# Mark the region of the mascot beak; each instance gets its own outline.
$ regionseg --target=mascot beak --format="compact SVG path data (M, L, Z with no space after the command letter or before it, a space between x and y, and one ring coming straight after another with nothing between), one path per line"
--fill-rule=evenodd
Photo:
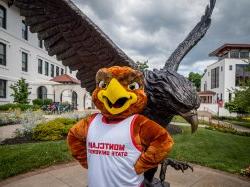
M180 113L180 114L187 122L191 124L191 130L193 134L196 130L197 130L199 121L198 122L198 117L197 110L192 110L186 113Z
M118 114L124 111L129 108L129 106L137 101L137 97L135 93L131 92L129 92L121 85L117 79L113 78L108 85L107 88L98 92L98 98L104 105L107 110L113 115Z

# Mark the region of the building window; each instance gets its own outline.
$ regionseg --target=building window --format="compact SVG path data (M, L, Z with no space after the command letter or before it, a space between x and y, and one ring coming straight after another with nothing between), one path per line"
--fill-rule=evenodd
M0 98L6 98L6 82L8 81L0 79Z
M22 20L22 38L26 40L28 40L28 26L26 25L24 20Z
M204 91L207 91L207 82L205 82L204 85Z
M2 6L0 4L0 27L4 28L5 30L6 28L6 9Z
M45 75L48 76L49 74L49 63L45 61Z
M51 64L51 77L54 77L54 66L55 65Z
M22 52L22 71L23 71L27 72L28 70L28 54L24 52Z
M229 70L232 70L233 68L231 64L229 67Z
M43 72L43 61L40 59L38 59L38 73L42 74Z
M64 73L64 69L62 67L61 69L61 75L65 74Z
M232 93L229 92L229 101L233 100L232 99Z
M237 50L234 50L230 51L230 58L239 58L239 51Z
M2 43L0 43L0 65L5 65L6 67L6 45Z
M241 51L240 54L240 58L248 59L249 57L249 51Z
M38 86L37 93L37 98L42 99L42 100L47 99L47 90L45 86L40 86L39 88Z
M235 77L236 75L235 80L236 86L243 86L247 84L248 82L249 80L250 82L250 71L248 69L248 65L246 64L236 64L236 70Z
M211 70L211 89L216 88L220 87L219 86L219 67L217 67Z
M223 71L223 66L221 66L221 71Z
M38 40L39 42L39 47L42 48L43 48L43 40Z
M59 76L59 72L60 70L58 66L56 66L56 76Z
M226 52L222 57L222 59L228 58L228 52Z

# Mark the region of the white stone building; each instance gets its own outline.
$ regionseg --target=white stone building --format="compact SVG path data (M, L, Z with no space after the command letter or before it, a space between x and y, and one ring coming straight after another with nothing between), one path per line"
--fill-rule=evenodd
M238 89L242 84L246 83L246 81L250 80L250 72L246 70L247 63L250 56L250 44L225 44L209 54L209 56L213 56L218 57L218 61L208 66L207 67L203 76L201 80L201 92L198 93L201 99L201 105L200 110L208 110L217 114L219 109L219 115L230 115L230 113L223 107L225 102L229 101L234 97L233 92L235 88ZM218 107L218 103L220 104L220 108Z
M39 41L37 35L30 33L24 22L24 18L20 16L19 9L14 6L9 7L5 2L0 1L0 104L3 104L13 102L13 98L10 96L11 92L10 85L12 84L22 77L28 82L31 88L31 94L29 97L30 103L33 99L40 98L49 98L56 102L60 102L67 101L76 106L79 110L83 110L85 108L91 108L92 106L91 98L85 89L81 88L75 77L76 73L63 66L61 61L57 61L55 56L51 58L48 54L43 45L43 41ZM66 82L59 82L51 81L51 79L55 78L59 76L65 80L66 78ZM68 79L73 81L67 81Z

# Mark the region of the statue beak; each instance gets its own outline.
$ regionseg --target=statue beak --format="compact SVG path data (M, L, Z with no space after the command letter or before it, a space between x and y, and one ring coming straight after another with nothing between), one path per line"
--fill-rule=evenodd
M199 121L198 122L198 117L197 110L192 110L186 113L180 113L180 114L187 122L191 124L191 130L193 134L196 130L197 130Z

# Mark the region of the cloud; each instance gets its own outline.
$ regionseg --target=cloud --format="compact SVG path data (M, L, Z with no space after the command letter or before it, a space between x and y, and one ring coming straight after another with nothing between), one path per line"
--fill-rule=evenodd
M135 0L87 0L83 1L79 0L72 1L94 22L126 53L135 61L140 61L149 60L150 69L163 67L167 59L179 44L199 21L204 12L206 6L210 0ZM249 30L250 32L250 13L249 9L250 5L250 0L218 0L212 18L212 24L206 35L183 60L179 68L180 73L186 75L190 71L194 71L203 72L205 65L214 60L213 58L209 58L208 54L212 51L225 43L250 43Z

